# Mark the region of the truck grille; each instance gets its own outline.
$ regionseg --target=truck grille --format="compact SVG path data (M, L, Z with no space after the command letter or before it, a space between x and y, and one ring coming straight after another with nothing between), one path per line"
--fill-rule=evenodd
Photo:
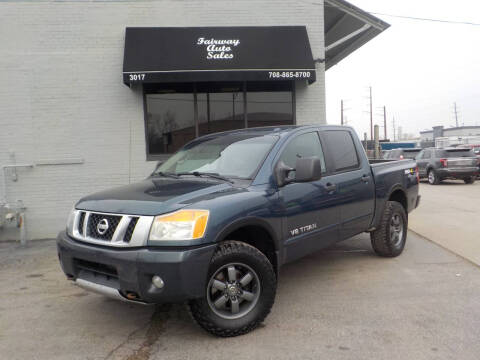
M112 240L113 236L118 225L121 219L121 216L107 215L103 214L91 213L88 220L87 229L87 236L91 237L95 239L108 240Z
M131 238L133 234L134 230L139 218L137 217L132 217L127 228L124 239L124 242L130 242Z
M127 247L143 246L147 243L151 226L154 218L153 216L145 216L105 213L92 212L85 210L76 210L75 218L71 236L78 240L106 246Z
M79 233L83 235L84 227L84 222L86 213L85 212L81 212L80 215L80 217L78 225L78 229Z

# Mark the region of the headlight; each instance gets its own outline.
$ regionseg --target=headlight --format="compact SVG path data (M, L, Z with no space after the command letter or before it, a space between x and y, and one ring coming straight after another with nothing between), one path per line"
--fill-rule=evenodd
M66 228L68 235L73 236L73 229L76 212L75 208L73 208L70 212L67 222L67 226Z
M209 215L209 210L181 210L170 214L157 216L154 220L150 232L149 240L189 240L202 238L205 232Z

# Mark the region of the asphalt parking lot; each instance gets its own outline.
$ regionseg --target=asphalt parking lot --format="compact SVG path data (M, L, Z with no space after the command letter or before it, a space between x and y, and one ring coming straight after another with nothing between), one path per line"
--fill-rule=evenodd
M465 258L480 266L480 229L479 225L480 211L480 180L468 185L460 180L448 180L433 186L425 182L421 183L419 191L422 197L420 206L411 214L409 221L409 228L419 234Z
M23 249L12 243L0 243L0 281L4 288L0 304L0 354L2 359L122 359L136 360L157 359L294 359L477 359L480 352L480 274L477 266L410 232L404 253L399 258L385 259L373 255L367 235L362 235L322 252L307 257L283 268L279 284L276 302L270 315L259 329L242 337L224 339L211 336L194 324L184 305L142 306L119 302L86 292L67 281L59 268L54 241L33 242Z

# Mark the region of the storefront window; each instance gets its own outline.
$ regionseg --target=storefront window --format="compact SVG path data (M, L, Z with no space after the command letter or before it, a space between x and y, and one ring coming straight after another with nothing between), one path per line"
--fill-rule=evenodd
M188 142L196 137L195 131L194 112L194 98L192 86L185 86L181 87L173 87L169 89L162 89L155 93L150 93L145 95L146 114L147 149L149 155L172 153L176 151Z
M279 83L197 83L162 85L162 87L149 87L145 89L145 95L147 154L147 159L154 159L159 155L173 153L196 137L212 133L250 127L285 125L294 124L294 103L292 93L292 82ZM198 118L198 128L195 122Z
M224 84L206 84L198 84L197 89L198 112L199 130L199 136L205 135L211 133L243 128L245 128L243 91L241 82L232 84L228 83Z

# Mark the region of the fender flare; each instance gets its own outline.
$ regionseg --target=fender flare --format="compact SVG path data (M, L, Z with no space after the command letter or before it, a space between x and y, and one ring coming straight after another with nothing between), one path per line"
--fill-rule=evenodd
M260 218L254 217L247 217L240 219L236 220L223 227L217 234L215 238L214 242L217 243L221 241L230 233L243 227L250 226L258 226L263 228L269 234L272 239L275 250L277 251L279 247L279 241L277 236L272 226L265 220Z

